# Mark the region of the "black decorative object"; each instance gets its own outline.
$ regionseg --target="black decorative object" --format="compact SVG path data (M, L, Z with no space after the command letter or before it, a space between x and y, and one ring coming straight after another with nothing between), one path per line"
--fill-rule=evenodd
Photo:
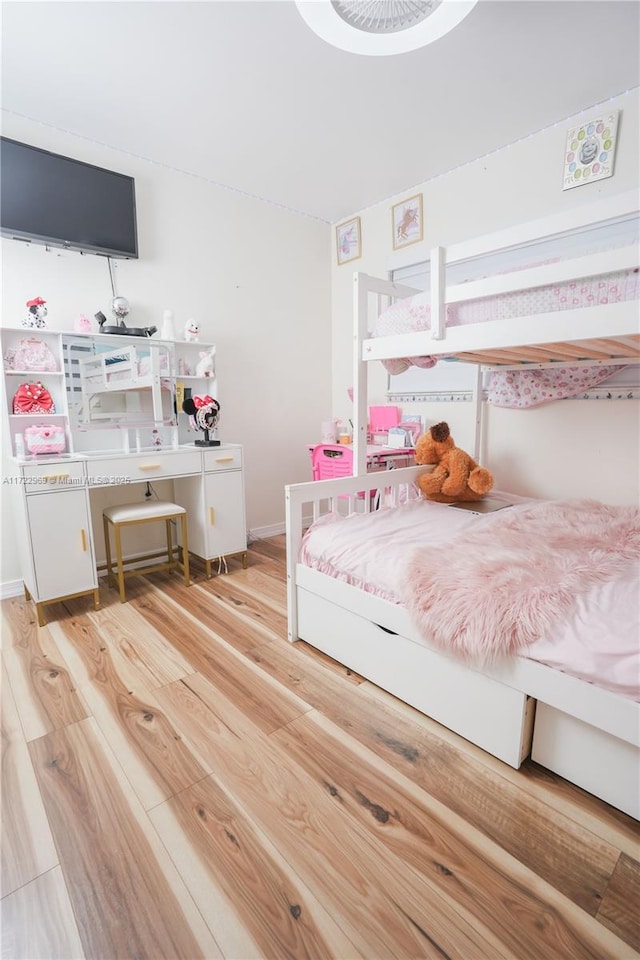
M123 308L120 307L120 302L125 301L124 298L114 298L114 312L118 321L116 324L108 324L106 316L100 311L95 314L95 318L98 322L100 333L128 336L151 337L157 330L156 326L147 327L141 328L127 327L124 321L124 317L129 313L128 304L125 313ZM118 303L116 306L116 299Z
M204 433L204 440L194 440L195 445L201 447L212 447L220 445L220 440L210 439L210 431L214 430L219 420L220 406L216 400L208 396L203 398L198 397L185 399L182 404L183 412L189 415L193 426Z

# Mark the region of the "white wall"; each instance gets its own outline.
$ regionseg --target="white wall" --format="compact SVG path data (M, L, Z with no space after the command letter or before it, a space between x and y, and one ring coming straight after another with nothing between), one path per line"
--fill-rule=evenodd
M619 109L619 141L613 177L564 192L562 188L563 156L569 120L423 184L409 186L403 194L353 214L361 216L363 256L358 260L337 267L334 252L332 262L333 416L349 417L351 409L346 392L352 381L352 280L354 271L385 277L392 268L426 260L430 248L437 244L447 245L633 189L638 189L640 164L640 97L637 89L600 107L586 108L580 116L581 122L606 110ZM560 401L524 411L488 408L482 460L495 474L496 486L519 494L551 497L592 496L612 504L637 502L639 489L640 439L639 407L636 401ZM393 254L390 209L393 204L418 192L423 192L424 240ZM427 424L447 419L458 443L467 449L472 442L471 404L457 402L404 405L405 412L421 412ZM385 403L386 378L382 364L371 364L369 402Z
M200 339L217 343L219 396L222 408L221 439L245 444L247 517L250 530L265 534L284 521L284 484L309 479L309 457L305 445L318 434L320 422L330 413L331 370L330 281L331 232L328 225L243 195L17 117L3 117L3 135L135 177L140 260L115 262L117 291L131 302L130 326L159 325L164 307L174 309L178 331L189 316L200 320ZM48 324L51 329L70 330L81 312L92 318L98 309L109 315L111 292L107 259L2 240L2 326L20 326L27 300L40 295L48 302ZM19 578L10 512L3 499L1 582Z

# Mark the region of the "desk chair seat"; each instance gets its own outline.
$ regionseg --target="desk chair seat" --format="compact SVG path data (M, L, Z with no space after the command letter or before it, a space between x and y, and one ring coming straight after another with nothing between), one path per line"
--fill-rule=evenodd
M126 602L125 578L178 567L182 570L186 587L190 584L186 509L174 503L159 501L152 502L139 502L113 506L103 510L103 518L108 582L119 587L120 602ZM121 533L123 527L138 524L161 521L166 524L167 560L160 563L139 567L133 570L124 570L124 564L132 562L123 559ZM174 557L171 523L179 519L181 523L181 559ZM110 541L110 526L114 533L116 561L116 575L113 570Z

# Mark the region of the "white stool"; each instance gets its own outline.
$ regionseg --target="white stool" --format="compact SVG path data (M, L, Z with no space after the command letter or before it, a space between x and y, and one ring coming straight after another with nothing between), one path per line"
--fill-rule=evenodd
M121 603L126 602L125 587L125 578L178 567L182 570L186 587L190 585L186 509L172 502L139 502L114 506L104 509L103 516L108 582L118 585ZM165 520L168 558L164 562L125 571L124 564L135 561L123 561L121 535L121 527L152 522ZM174 559L171 526L171 521L180 518L182 534L182 559ZM113 572L109 528L110 524L114 530L117 576Z

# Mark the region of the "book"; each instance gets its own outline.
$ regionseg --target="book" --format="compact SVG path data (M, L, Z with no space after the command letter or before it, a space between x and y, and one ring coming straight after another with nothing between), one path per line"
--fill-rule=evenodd
M449 504L449 506L469 511L478 514L484 514L493 512L514 505L510 502L488 497L478 501L458 502Z

